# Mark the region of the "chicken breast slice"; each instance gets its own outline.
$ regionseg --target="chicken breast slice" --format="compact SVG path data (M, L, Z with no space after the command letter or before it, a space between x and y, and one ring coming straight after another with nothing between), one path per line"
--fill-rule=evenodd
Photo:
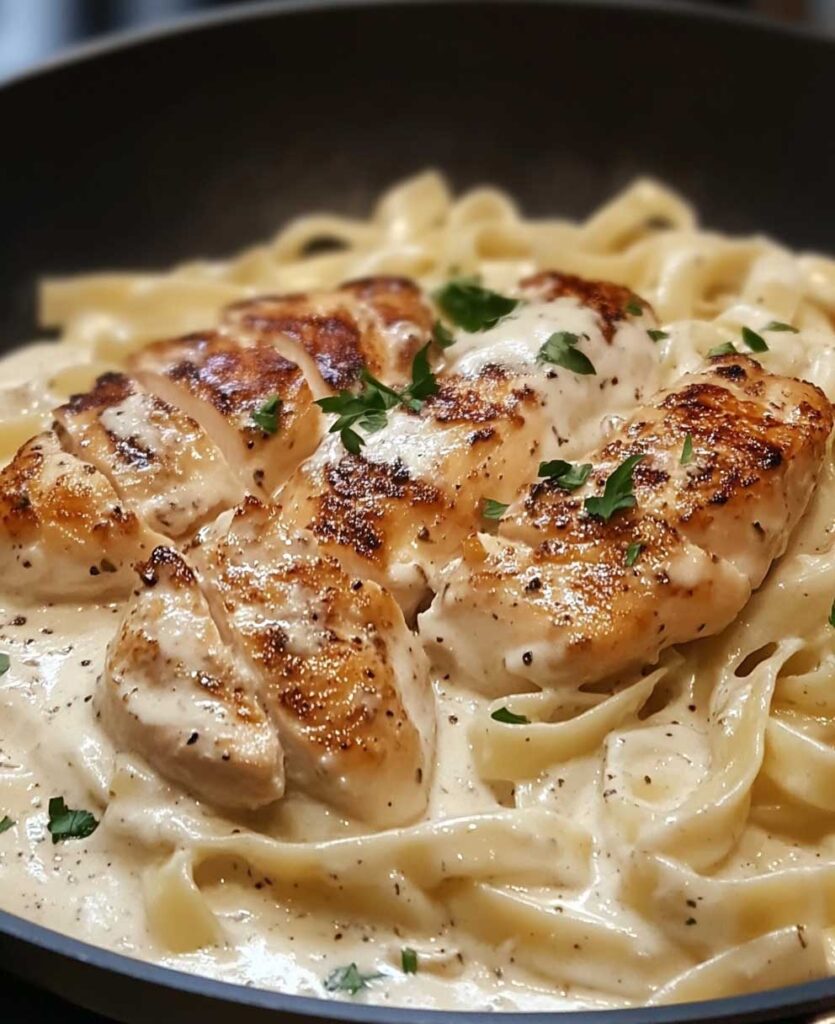
M282 524L280 508L264 506L252 498L197 536L190 552L219 620L221 615L259 682L261 696L276 725L285 753L288 784L380 828L416 819L425 810L433 764L435 720L427 660L392 597L372 582L348 577L336 560L320 554L311 536L293 535Z
M256 809L284 795L283 755L275 730L256 697L256 683L249 669L224 643L193 573L181 556L170 548L158 547L138 569L141 583L128 606L121 627L108 648L105 671L99 683L96 705L106 729L119 747L135 751L164 776L180 784L202 800L230 809Z
M311 358L311 366L320 380L317 395L350 387L357 381L363 368L391 385L406 381L414 354L429 341L434 317L418 286L409 279L381 276L348 282L334 291L282 296L264 296L232 305L225 311L224 324L233 329L243 330L258 338L279 346L285 355L305 366L298 356L299 348Z
M810 384L767 374L751 358L719 356L706 371L689 376L636 413L609 443L585 459L596 467L585 486L570 493L548 480L529 487L500 523L497 537L484 534L470 538L430 609L420 619L420 633L437 668L455 672L483 691L497 695L538 687L578 687L654 661L666 646L719 632L737 615L776 557L781 554L814 489L832 424L832 410L824 395ZM635 507L617 510L607 522L585 511L584 498L601 493L613 470L634 454L643 457L634 470ZM685 457L687 436L693 457Z
M134 584L133 562L148 555L160 538L149 531L122 503L107 478L93 466L65 452L56 434L50 431L38 435L22 446L13 460L0 471L0 570L6 589L38 601L97 600L127 596Z
M590 443L599 442L606 428L606 416L629 410L658 379L658 356L647 330L656 324L650 308L621 286L552 274L545 281L554 294L539 295L546 286L538 277L522 283L520 306L491 329L477 333L457 332L455 344L445 352L449 365L438 372L438 391L426 400L419 414L400 407L390 412L384 429L368 435L359 456L347 453L336 435L328 437L313 456L295 472L280 495L288 524L312 531L319 543L357 574L373 578L393 592L409 618L439 582L439 574L457 554L465 538L482 527L485 500L509 503L524 483L535 476L538 461L578 450L578 435ZM583 375L538 358L542 347L554 333L571 334L597 372Z
M178 406L201 425L218 447L248 492L268 497L317 446L323 431L324 422L301 368L268 344L243 346L233 337L216 330L150 345L133 356L131 367L145 387L173 406Z
M92 391L74 397L55 412L56 428L66 448L89 462L110 479L121 500L155 531L176 539L190 533L222 510L238 504L245 492L216 446L197 422L180 410L143 389L136 380L118 372L101 375Z
M517 386L514 378L499 369L487 368L476 378L450 377L441 381L438 393L426 401L421 413L393 410L384 429L369 435L360 455L347 453L338 435L331 434L291 478L279 495L287 527L311 531L322 548L337 557L351 573L371 579L390 589L409 618L432 586L439 570L456 554L461 542L480 522L484 496L514 495L536 450L534 419L538 399L530 388Z

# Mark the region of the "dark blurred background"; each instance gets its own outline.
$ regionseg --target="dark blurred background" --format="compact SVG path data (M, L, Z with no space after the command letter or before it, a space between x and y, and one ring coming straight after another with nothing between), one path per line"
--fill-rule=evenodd
M0 0L0 78L7 77L73 44L132 27L145 27L178 19L203 10L240 6L232 0L101 0ZM764 17L813 26L820 31L835 32L835 0L700 0L705 6L754 13ZM666 0L672 7L678 0Z

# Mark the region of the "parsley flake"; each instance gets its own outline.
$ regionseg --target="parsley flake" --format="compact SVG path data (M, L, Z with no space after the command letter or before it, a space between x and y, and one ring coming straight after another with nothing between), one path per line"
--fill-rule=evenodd
M408 974L416 974L418 969L418 954L412 947L404 947L401 952L401 964L403 973Z
M660 329L648 329L647 333L653 342L658 342L669 338L669 333Z
M4 815L0 821L0 834L11 829L15 825L15 821L11 819L8 815Z
M693 455L693 448L692 435L687 432L683 445L681 455L679 460L681 465L687 465L692 461Z
M799 333L799 330L795 327L787 323L774 320L766 325L762 331L784 332Z
M738 354L738 351L732 342L728 341L715 346L706 352L709 357L726 355L731 354Z
M633 567L645 545L637 542L629 545L627 549L625 563L627 567Z
M636 299L632 299L625 305L625 311L630 314L637 316L643 314L643 307Z
M545 462L541 462L538 471L538 476L548 479L561 489L571 491L578 489L587 481L592 469L592 464L579 464L575 465L563 460L553 460Z
M429 365L428 352L431 343L427 343L414 357L412 367L412 378L410 384L400 391L395 390L377 379L365 368L359 376L363 386L358 394L343 389L338 395L317 400L316 404L325 412L337 414L337 419L329 429L329 433L339 433L344 447L353 455L358 455L362 446L366 443L364 438L354 427L371 434L386 427L388 412L399 404L415 412L420 411L426 398L438 391L437 380Z
M274 435L278 432L279 426L279 416L282 405L282 401L279 396L273 395L268 399L256 410L251 413L251 419L254 425L258 427L266 434Z
M829 625L835 628L835 600L834 600L830 610L828 621Z
M362 989L369 987L370 982L383 976L379 972L364 974L360 972L356 964L352 962L350 965L337 968L330 973L324 981L324 988L330 992L345 991L355 996Z
M596 375L596 369L587 356L576 348L581 339L578 335L567 331L559 331L551 335L541 347L537 355L537 362L549 362L563 367L579 375Z
M510 505L493 499L485 499L482 506L482 517L493 520L501 520Z
M633 492L633 474L635 467L645 456L641 453L629 457L614 470L605 482L603 495L586 498L584 504L585 509L589 514L606 522L618 511L634 507L638 501Z
M741 332L743 341L751 351L759 353L764 352L769 350L768 346L764 339L757 333L744 325Z
M433 339L440 349L446 349L455 343L455 339L451 331L439 320L434 323L432 330L432 335Z
M530 720L524 715L518 715L509 710L506 706L502 706L491 713L491 719L501 723L515 725L530 724Z
M99 823L90 811L78 809L71 809L67 807L63 798L59 796L51 798L48 805L48 830L52 837L53 844L70 839L80 839L88 837L97 829Z
M4 675L5 673L9 671L10 665L10 657L4 653L0 653L0 676Z
M517 307L520 300L503 296L484 288L471 278L461 278L449 282L437 291L434 297L446 317L456 325L470 332L482 332L494 326Z

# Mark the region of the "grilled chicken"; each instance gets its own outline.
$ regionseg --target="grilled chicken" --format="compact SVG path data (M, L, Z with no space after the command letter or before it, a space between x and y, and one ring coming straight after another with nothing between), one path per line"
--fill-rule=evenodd
M715 357L707 370L689 376L638 411L610 442L584 460L596 467L585 486L571 493L548 481L529 486L502 521L497 535L471 537L430 609L420 619L421 635L436 664L488 693L499 694L537 687L577 686L609 677L628 667L653 662L664 647L720 631L734 618L764 577L773 559L781 554L814 489L832 422L832 410L825 396L813 385L767 374L754 360L741 356ZM602 493L606 479L630 456L642 456L634 471L635 507L618 510L606 522L583 508L586 496Z
M142 388L135 380L120 373L110 373L100 377L91 392L75 396L55 412L56 428L67 448L108 476L125 506L136 513L153 529L172 538L182 537L242 499L244 491L214 443L191 417Z
M135 582L131 564L141 557L146 557L161 538L155 536L123 505L107 479L93 466L65 452L54 432L45 432L28 441L0 474L0 570L5 588L38 600L79 600L117 597L127 595Z
M299 463L315 450L323 430L322 418L301 368L280 354L272 345L258 344L245 347L228 334L212 331L154 344L136 353L131 366L145 386L170 404L179 407L198 422L219 447L229 465L237 472L244 487L251 493L269 497Z
M119 745L139 753L166 776L186 786L194 795L224 807L253 809L282 797L284 784L282 752L274 729L256 697L257 680L245 664L224 643L193 573L180 556L169 548L157 547L148 561L138 567L142 584L132 600L117 637L110 646L105 671L97 695L97 707L108 730Z
M348 454L336 436L330 436L290 479L280 495L287 523L313 532L319 542L359 575L367 575L391 589L409 617L430 589L436 589L440 570L457 554L464 539L481 526L484 500L510 501L524 481L534 476L539 460L576 449L581 425L589 442L600 440L603 414L623 411L641 397L645 386L653 387L657 376L657 354L646 329L656 323L645 305L630 315L625 308L638 300L628 290L612 285L582 282L561 274L524 281L520 294L528 300L491 330L457 336L449 369L438 374L438 389L417 413L401 408L390 411L385 428L368 436L359 456ZM583 375L537 358L541 348L555 332L571 332L597 372Z
M289 534L282 525L280 510L251 499L197 537L190 554L219 621L222 617L235 644L260 682L260 695L275 723L286 757L287 782L363 820L385 827L415 819L425 808L434 752L434 709L426 659L416 638L408 630L395 600L372 582L350 578L335 560L319 553L311 536Z
M310 357L318 382L310 381L317 395L349 387L357 381L363 368L392 385L406 379L415 353L429 341L433 315L417 286L411 280L394 277L376 277L346 283L333 292L261 297L236 304L225 310L224 323L279 346L290 359L305 365L299 357L299 348Z

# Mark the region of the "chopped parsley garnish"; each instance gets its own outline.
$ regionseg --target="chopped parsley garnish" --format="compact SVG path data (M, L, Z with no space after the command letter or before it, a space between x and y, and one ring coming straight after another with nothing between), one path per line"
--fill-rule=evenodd
M830 611L828 622L830 626L835 627L835 599L832 605Z
M383 976L379 973L362 974L353 961L350 965L337 968L330 973L324 981L324 987L328 992L345 991L355 996L361 990L368 987L370 982Z
M625 563L627 567L631 567L634 565L643 549L643 544L636 542L630 544L627 549Z
M0 834L4 833L4 832L9 830L14 827L15 823L8 815L4 815L0 821Z
M401 964L403 973L408 974L416 974L418 969L418 954L412 947L404 947L401 952Z
M625 305L625 311L630 314L637 316L643 314L643 308L637 300L632 299Z
M738 351L732 342L728 341L715 346L709 350L707 354L709 357L733 354L738 354Z
M768 346L764 339L757 333L744 325L741 332L743 340L746 345L751 351L759 353L769 351Z
M317 400L316 404L325 412L338 414L338 418L329 429L329 433L339 433L344 446L351 454L358 455L361 447L367 442L354 428L362 429L367 433L374 433L384 428L387 421L387 413L393 408L400 405L419 413L425 399L436 392L438 387L436 378L430 368L428 358L429 342L413 358L411 383L399 392L378 380L364 368L361 373L362 389L358 394L345 390L336 395Z
M4 675L9 670L10 666L10 657L4 653L0 653L0 676Z
M279 416L282 405L282 400L276 394L268 399L256 410L251 413L251 417L253 424L259 427L264 433L273 435L277 433L279 424Z
M606 523L617 511L635 507L637 500L633 492L633 474L636 464L644 458L644 454L638 454L629 457L615 469L605 482L603 495L586 498L584 504L586 511L591 515L601 519Z
M682 449L680 460L680 465L687 465L692 461L693 453L693 447L692 436L689 432L685 438Z
M581 375L595 375L596 371L594 366L587 356L576 348L581 338L576 334L565 331L560 331L551 335L541 347L537 355L537 361L553 363Z
M456 325L470 332L482 332L494 326L517 307L519 300L503 296L484 288L471 278L461 278L449 282L437 291L434 297L446 317Z
M553 460L545 462L541 462L538 471L539 476L550 480L561 489L572 491L581 487L587 481L592 469L592 464L579 464L575 465L563 460Z
M506 706L502 706L491 713L491 719L501 723L515 725L530 724L530 720L525 715L518 715L509 710Z
M660 329L648 329L647 333L653 342L658 342L669 338L669 333Z
M799 330L795 327L787 323L774 320L768 323L763 329L765 331L784 332L799 333Z
M47 826L52 838L53 844L70 839L81 839L90 836L97 828L99 823L92 813L86 810L67 808L63 796L50 798L48 809L49 820Z
M436 344L442 349L446 349L455 343L455 338L449 329L440 321L436 321L432 329L432 337Z
M493 499L485 499L482 506L482 516L487 519L500 520L510 505Z

